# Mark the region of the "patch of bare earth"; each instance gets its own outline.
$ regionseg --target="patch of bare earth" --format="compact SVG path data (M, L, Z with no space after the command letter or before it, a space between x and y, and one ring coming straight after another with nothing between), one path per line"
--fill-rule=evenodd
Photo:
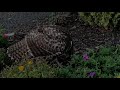
M98 27L93 27L88 25L84 25L80 22L76 22L73 26L73 29L70 30L70 33L73 41L73 45L74 53L83 53L86 49L87 48L93 48L93 49L101 45L113 45L114 40L113 37L112 30L106 30L102 28ZM117 33L116 40L116 44L120 44L120 34L118 31Z

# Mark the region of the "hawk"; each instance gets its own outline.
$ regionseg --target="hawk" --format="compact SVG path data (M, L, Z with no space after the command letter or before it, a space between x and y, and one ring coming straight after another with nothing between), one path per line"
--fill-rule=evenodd
M38 26L37 29L32 30L20 41L12 45L7 48L7 53L9 57L13 60L17 60L19 61L23 59L27 59L39 57L51 57L53 58L47 60L49 61L50 61L50 62L55 59L57 58L57 61L61 63L63 63L67 61L67 60L70 56L72 48L72 41L68 32L67 33L67 29L64 27L56 25L41 25L43 26Z

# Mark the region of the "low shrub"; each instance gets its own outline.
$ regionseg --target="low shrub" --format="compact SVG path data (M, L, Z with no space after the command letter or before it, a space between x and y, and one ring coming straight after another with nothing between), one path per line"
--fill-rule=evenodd
M47 62L37 62L39 61L34 62L29 60L30 61L25 61L25 62L18 65L15 65L4 69L1 73L1 77L6 78L119 78L120 76L120 45L116 45L118 46L100 46L98 50L88 49L87 49L85 54L83 55L75 54L73 55L71 60L68 64L67 66L59 67L48 65Z
M0 48L5 48L9 46L9 42L4 38L2 37L4 36L0 35Z
M43 63L39 62L36 63L31 60L27 60L29 61L25 61L24 63L16 65L13 65L9 67L7 67L1 72L1 76L0 77L5 78L49 78L52 77L50 78L54 77L54 71L53 73L54 68L51 68L48 64L47 66L47 62L41 62Z
M118 12L79 12L79 15L83 21L87 24L96 26L103 27L106 29L110 28L113 29L114 28L119 27L120 21L119 23L120 19L120 13Z

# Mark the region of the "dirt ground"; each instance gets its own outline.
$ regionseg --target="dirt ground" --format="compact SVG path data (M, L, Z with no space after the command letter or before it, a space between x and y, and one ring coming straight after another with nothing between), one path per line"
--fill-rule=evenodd
M120 32L117 32L117 34L116 39L113 38L113 34L112 30L106 30L102 28L98 27L91 26L87 25L84 25L80 20L80 22L76 22L76 24L74 24L74 28L70 30L70 33L73 41L74 47L73 45L74 49L74 52L77 53L82 53L84 52L86 48L91 48L95 49L97 47L101 45L109 45L120 44ZM115 41L117 42L114 42Z

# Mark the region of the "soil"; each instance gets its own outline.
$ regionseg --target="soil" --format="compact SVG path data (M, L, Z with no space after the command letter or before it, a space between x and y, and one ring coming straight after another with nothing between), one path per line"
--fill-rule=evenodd
M76 22L73 26L74 28L70 30L70 32L73 42L74 53L84 53L86 50L86 48L97 49L97 47L99 47L101 45L108 45L106 46L111 45L113 45L120 44L120 33L119 31L117 32L116 33L117 36L115 36L116 38L115 40L113 36L113 31L111 30L107 30L103 28L99 27L92 26L86 25L84 25L84 23L80 21Z

